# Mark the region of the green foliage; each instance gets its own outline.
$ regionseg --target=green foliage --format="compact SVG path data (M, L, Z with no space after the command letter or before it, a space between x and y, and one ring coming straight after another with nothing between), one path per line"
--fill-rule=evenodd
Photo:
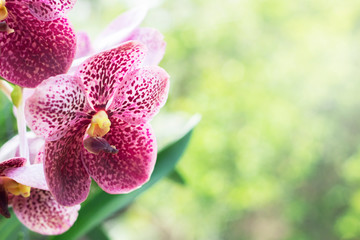
M130 204L141 194L162 178L170 173L186 148L191 135L191 131L177 141L168 146L158 153L158 156L156 164L150 180L140 188L128 194L116 195L111 195L99 190L96 195L89 199L83 204L79 214L79 216L73 227L65 233L56 237L50 239L76 239L82 236L111 216L124 209Z
M131 239L234 239L254 240L303 239L360 239L359 214L360 161L358 156L360 136L359 112L360 70L358 66L360 53L359 1L309 1L257 0L252 1L178 0L164 2L158 8L152 9L143 25L159 27L164 34L167 42L167 52L161 64L171 75L171 90L166 108L171 111L178 110L192 113L201 112L203 119L184 158L177 167L186 180L186 187L179 187L166 180L156 186L122 217L114 221L109 229L114 238L122 231Z
M0 144L3 144L13 136L15 135L16 131L16 121L13 114L12 115L13 107L13 106L11 102L1 93L0 94L0 127Z
M18 240L23 233L21 231L22 226L21 225L17 218L15 216L12 210L11 212L10 210L12 218L8 219L3 218L5 217L0 216L0 232L1 232L0 236L0 240Z
M107 219L124 211L136 198L147 190L157 182L172 172L176 164L179 160L186 148L190 139L192 132L192 127L189 131L175 141L163 148L158 154L156 165L149 181L140 188L128 194L114 195L107 194L94 184L93 183L92 191L89 197L82 205L77 221L71 229L62 235L51 237L49 239L77 239L87 234L89 239L108 239L100 224ZM11 239L19 239L28 234L28 230L24 229L21 230L22 226L20 222L17 219L13 212L11 212L12 216L10 219L6 219L0 216L0 240ZM31 239L48 239L35 233L31 233Z
M165 35L167 43L167 52L161 64L171 75L171 86L167 110L195 113L200 112L203 118L184 157L177 167L186 181L186 186L179 186L169 181L162 181L150 189L129 209L119 216L107 221L103 226L113 240L122 235L126 239L212 239L257 240L360 239L360 153L359 149L360 133L359 115L360 69L360 3L356 1L339 1L311 0L299 1L271 0L182 0L162 1L161 5L151 10L143 25L159 28ZM89 15L75 22L79 29L90 30L93 37L119 12L129 7L132 1L121 1L119 8L115 7L116 0L103 1L91 0ZM0 118L1 127L10 123ZM106 12L103 19L99 18L99 12ZM82 4L87 1L77 1Z
M175 169L168 175L168 179L172 180L172 181L181 185L185 185L186 183L186 182L184 178L179 172L177 169Z

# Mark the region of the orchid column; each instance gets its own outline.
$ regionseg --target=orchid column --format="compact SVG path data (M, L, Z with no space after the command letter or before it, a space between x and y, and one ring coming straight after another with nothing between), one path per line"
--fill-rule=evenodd
M45 175L51 192L59 203L67 206L71 206L83 202L87 197L91 185L90 175L102 189L111 194L127 193L140 187L149 179L156 161L157 147L154 134L149 122L165 103L167 98L169 87L169 76L164 69L157 66L143 66L142 63L147 53L147 47L138 41L129 41L115 48L100 53L91 57L80 66L74 75L60 75L45 80L27 101L25 111L28 124L33 131L46 139L45 150ZM95 139L84 146L84 138L103 138L100 142ZM117 150L110 152L106 142ZM94 153L99 147L102 151ZM94 147L98 143L102 144Z

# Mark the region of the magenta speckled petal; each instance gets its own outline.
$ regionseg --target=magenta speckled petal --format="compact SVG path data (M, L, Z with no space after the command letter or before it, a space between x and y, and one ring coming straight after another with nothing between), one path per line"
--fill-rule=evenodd
M101 152L97 156L86 151L84 158L84 164L92 178L96 181L103 190L109 193L114 194L127 193L138 188L148 180L153 170L156 159L156 155L157 151L155 138L150 125L130 125L117 118L111 118L112 125L109 133L104 137L110 144L115 146L120 151L115 154Z
M154 116L165 103L168 95L169 85L169 75L161 68L157 66L148 66L136 70L128 74L123 81L124 85L120 86L115 96L111 106L109 107L110 111L120 118L127 122L134 124L146 123L148 121Z
M26 6L12 2L5 2L10 16L5 20L9 26L16 31L8 35L6 32L0 32L0 76L13 83L25 87L35 87L45 79L56 75L65 73L70 67L76 51L76 38L73 30L66 18L59 18L55 20L46 22L39 20L30 13Z
M75 59L83 57L89 55L92 51L92 47L90 38L86 32L78 32L76 33L77 41L77 47L75 57Z
M0 163L0 176L5 176L5 171L12 168L16 168L24 166L26 164L26 160L25 158L17 157L15 158L14 158L4 161Z
M147 54L143 62L142 63L143 66L150 65L148 66L154 65L158 65L163 57L165 53L166 46L166 42L164 41L164 37L158 30L151 28L137 28L139 29L135 29L132 33L126 40L137 40L144 44L147 48L148 50Z
M45 235L55 235L60 234L68 230L74 223L78 216L78 212L81 206L77 205L72 207L68 207L62 206L56 202L50 192L38 189L31 189L30 197L26 198L19 196L14 197L12 203L15 214L22 223L31 230L38 233Z
M84 64L80 66L77 72L78 76L82 79L89 101L96 110L105 109L106 105L113 95L115 90L122 81L126 74L139 66L145 54L144 44L134 41L127 42L116 48L102 52L88 59Z
M26 119L29 126L35 133L44 137L48 140L55 140L63 136L68 131L69 127L87 118L85 112L91 110L89 105L86 99L85 92L79 78L68 75L60 75L58 76L49 78L39 85L34 94L27 100L25 109Z
M41 189L44 190L49 190L46 181L44 173L43 164L35 164L33 165L27 165L22 167L9 169L5 171L5 175L10 178L21 184L35 188Z
M88 195L91 182L90 178L84 167L82 161L83 155L83 139L87 125L85 124L79 124L68 132L65 136L58 140L54 141L46 141L45 146L45 174L48 185L51 192L60 204L66 206L72 206L80 203L84 201Z
M68 10L72 9L72 8L76 2L76 0L25 0L25 2L27 2L30 12L36 17L40 20L47 21L56 19L64 15Z
M94 44L94 48L98 51L102 51L114 47L119 44L126 41L125 39L139 26L145 17L149 8L142 6L140 7L134 8L122 14L110 23L106 28L99 36L96 40Z

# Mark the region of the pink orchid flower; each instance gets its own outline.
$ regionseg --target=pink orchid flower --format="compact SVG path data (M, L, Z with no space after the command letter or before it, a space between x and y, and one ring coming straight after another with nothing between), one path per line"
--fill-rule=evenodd
M0 59L0 76L13 83L25 87L34 87L41 83L41 81L55 75L65 73L69 68L75 55L76 47L76 38L73 30L67 18L63 17L66 12L72 8L77 0L0 0L0 46L1 50Z
M0 162L0 214L8 218L10 214L8 210L8 205L12 206L15 214L20 221L22 223L31 230L46 235L55 235L60 234L68 230L73 224L77 218L80 205L69 207L65 207L57 203L54 198L48 190L45 178L42 161L43 155L42 151L35 153L44 142L43 140L37 137L30 136L29 140L30 146L30 158L32 165L26 165L26 158L13 157L18 154L18 137L15 137L9 141L1 148L0 152L1 158L11 156L13 158Z
M117 46L127 41L134 40L139 41L147 47L148 52L145 58L142 62L143 65L158 65L165 53L166 45L163 35L157 30L153 28L147 28L143 27L139 28L139 26L145 17L148 9L145 7L139 7L130 10L124 13L111 22L103 32L99 36L92 45L89 36L84 32L77 33L77 47L76 56L71 69L74 71L83 61L91 55Z
M151 66L141 67L141 63L145 57L146 47L138 41L129 41L116 48L102 52L90 58L80 66L75 75L61 75L49 78L36 88L34 95L27 100L25 112L29 127L37 134L45 137L45 174L49 188L56 200L62 205L71 206L80 203L85 200L88 194L92 177L104 191L113 194L127 193L138 188L148 180L153 170L156 159L157 149L155 138L149 122L164 104L167 98L169 86L169 76L163 69L157 66Z

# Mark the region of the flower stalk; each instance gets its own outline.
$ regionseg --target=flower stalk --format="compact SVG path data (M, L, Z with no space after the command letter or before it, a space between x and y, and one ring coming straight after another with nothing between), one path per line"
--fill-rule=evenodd
M27 140L26 135L26 123L24 109L25 105L24 104L24 99L22 96L23 89L21 87L17 86L16 86L11 94L12 99L13 103L17 110L17 125L19 137L20 144L19 147L20 153L20 157L27 159L27 164L30 165L29 154L29 149Z
M9 100L12 101L11 94L13 90L13 89L9 83L4 80L0 76L0 89Z

